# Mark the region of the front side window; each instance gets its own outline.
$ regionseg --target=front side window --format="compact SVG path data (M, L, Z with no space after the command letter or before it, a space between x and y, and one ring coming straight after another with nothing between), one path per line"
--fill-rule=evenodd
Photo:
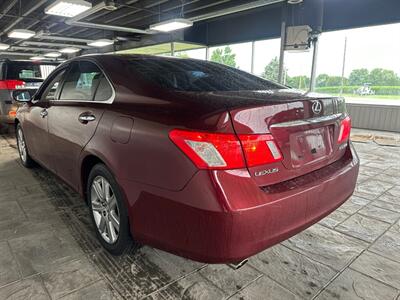
M94 100L96 93L100 83L104 77L103 73L101 71L94 63L82 61L73 63L66 76L59 100L91 101Z

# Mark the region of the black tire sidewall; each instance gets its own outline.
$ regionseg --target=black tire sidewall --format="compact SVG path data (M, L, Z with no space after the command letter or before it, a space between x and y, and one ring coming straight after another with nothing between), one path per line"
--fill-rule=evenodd
M88 178L86 194L90 212L92 222L96 231L96 235L103 247L113 255L119 255L123 254L124 250L128 248L132 241L130 234L129 222L127 210L125 206L124 199L119 186L112 174L104 164L96 164L92 169L90 173ZM117 241L112 244L106 242L101 235L96 225L93 214L91 202L91 187L93 180L98 176L103 176L109 182L116 197L116 200L120 217L120 229Z
M22 131L22 126L19 124L17 124L15 134L17 142L17 146L21 164L27 168L31 168L34 166L34 162L30 156L29 153L28 148L23 130ZM23 139L24 139L26 151L26 161L23 161L19 148L19 140L18 138L19 130L21 130Z

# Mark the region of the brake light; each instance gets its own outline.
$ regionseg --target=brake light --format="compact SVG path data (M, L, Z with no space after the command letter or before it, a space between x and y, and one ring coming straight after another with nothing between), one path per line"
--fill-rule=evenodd
M232 169L245 167L242 150L238 138L233 134L218 134L214 133L198 132L179 130L172 130L169 135L171 139L195 164L199 169Z
M239 135L240 140L245 154L247 165L250 167L265 164L276 162L281 160L282 156L280 151L274 140L272 135L268 134L262 135Z
M175 129L171 131L169 135L171 139L192 161L199 169L230 169L245 168L247 163L248 168L258 165L275 162L281 160L282 156L271 135L241 135L217 133L195 132Z
M338 143L342 143L348 140L350 135L351 127L351 118L348 116L342 120L340 125L340 129L338 139Z
M10 111L9 110L8 116L9 114L9 117L15 118L16 116L16 111L14 110Z
M25 87L25 82L20 80L0 80L0 90L5 90L5 89L9 90L22 89Z

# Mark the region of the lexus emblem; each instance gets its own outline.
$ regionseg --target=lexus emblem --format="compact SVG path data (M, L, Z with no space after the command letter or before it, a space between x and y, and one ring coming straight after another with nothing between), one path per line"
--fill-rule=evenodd
M320 101L314 101L312 104L312 110L314 114L320 114L322 110L322 105Z

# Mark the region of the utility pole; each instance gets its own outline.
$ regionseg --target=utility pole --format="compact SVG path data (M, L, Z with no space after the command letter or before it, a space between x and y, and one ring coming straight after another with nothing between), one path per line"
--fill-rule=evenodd
M346 61L347 47L347 36L345 37L344 48L343 58L342 71L341 86L340 95L344 94L343 93L344 82L345 68Z

